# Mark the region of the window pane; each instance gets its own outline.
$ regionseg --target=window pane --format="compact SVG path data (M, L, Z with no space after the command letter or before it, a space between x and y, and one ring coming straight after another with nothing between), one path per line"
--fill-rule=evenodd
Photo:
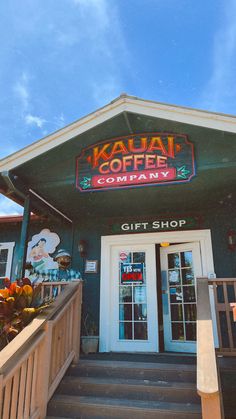
M121 286L120 289L119 293L120 297L120 302L132 302L132 286Z
M0 262L7 262L8 249L1 249L0 252Z
M0 263L0 277L5 277L6 273L6 263Z
M132 320L132 304L120 304L119 311L119 320Z
M181 267L192 267L192 251L184 251L186 252L181 252Z
M184 286L183 288L184 302L194 302L196 301L195 292L195 287L193 286Z
M147 320L147 305L145 304L135 304L134 307L134 320L140 320L144 321Z
M183 316L182 305L180 304L171 304L171 321L179 321L183 320Z
M147 323L145 322L136 322L138 323L134 323L134 339L137 340L146 340L148 339L147 334Z
M119 325L119 339L133 340L132 339L132 323L130 322L120 322Z
M171 287L169 288L170 296L170 302L173 303L178 303L182 302L182 294L181 287Z
M180 267L180 264L179 253L171 253L173 254L168 254L168 265L169 269L176 268Z
M175 284L180 284L180 270L175 269L177 270L172 270L168 272L169 283L170 285Z
M175 340L179 340L183 341L184 339L184 328L183 323L173 323L171 324L172 330L172 339Z

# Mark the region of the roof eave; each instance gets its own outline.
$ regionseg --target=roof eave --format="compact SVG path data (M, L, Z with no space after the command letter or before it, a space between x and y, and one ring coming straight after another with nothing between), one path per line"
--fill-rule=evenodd
M158 118L187 124L200 126L204 128L208 128L227 132L236 133L236 117L228 115L197 110L179 106L165 104L148 100L139 99L133 96L128 96L123 94L103 107L90 114L36 142L1 160L0 161L0 172L13 169L18 166L64 143L74 137L79 135L88 130L116 116L122 112L130 112Z

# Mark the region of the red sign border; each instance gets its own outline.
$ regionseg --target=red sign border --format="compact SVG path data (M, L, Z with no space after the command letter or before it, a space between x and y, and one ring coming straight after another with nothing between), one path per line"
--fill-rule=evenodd
M86 192L102 192L111 190L115 190L135 188L140 188L148 186L152 187L155 186L164 186L172 184L187 183L191 181L196 174L196 168L194 150L194 144L189 141L187 134L182 134L170 132L162 132L154 131L152 132L144 132L131 134L123 136L120 136L100 141L96 143L90 145L82 149L81 153L76 157L76 189L83 193ZM191 149L192 165L192 175L186 180L182 180L174 181L159 183L147 183L117 187L94 188L82 189L79 184L79 159L82 158L86 151L98 145L106 143L110 141L114 142L120 140L126 139L137 136L142 136L144 135L153 136L155 135L166 136L170 135L176 137L184 137L185 143L190 145Z

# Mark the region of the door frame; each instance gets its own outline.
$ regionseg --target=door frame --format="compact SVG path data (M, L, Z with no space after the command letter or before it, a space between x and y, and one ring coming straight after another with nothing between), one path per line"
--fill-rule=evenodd
M111 252L112 246L125 246L139 244L159 244L163 242L176 243L199 242L200 248L203 276L209 277L207 276L214 271L213 255L212 248L211 232L208 228L203 230L193 230L173 231L153 233L140 233L104 236L101 237L101 269L100 292L100 311L99 352L109 352L111 349L111 335L110 316L112 300L111 299L111 282L110 280L112 272L111 261ZM215 341L215 346L218 347L218 340L214 307L212 304L212 309L213 325ZM211 299L211 303L213 304L213 299Z

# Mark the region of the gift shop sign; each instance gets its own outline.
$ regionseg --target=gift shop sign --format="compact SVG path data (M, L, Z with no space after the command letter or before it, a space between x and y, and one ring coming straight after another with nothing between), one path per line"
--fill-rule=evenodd
M172 183L188 182L195 175L194 164L194 154L193 145L188 140L186 135L163 133L138 134L121 137L101 142L85 148L77 159L76 172L76 185L79 190L83 192L151 185L160 185Z

